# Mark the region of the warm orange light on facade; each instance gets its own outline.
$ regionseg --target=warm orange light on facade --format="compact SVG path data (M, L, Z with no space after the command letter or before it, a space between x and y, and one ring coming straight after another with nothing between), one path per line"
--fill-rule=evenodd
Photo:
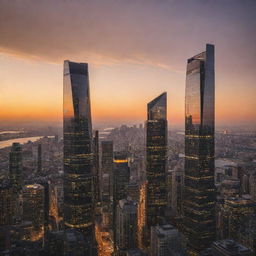
M115 163L127 163L128 161L128 159L116 159L112 161Z

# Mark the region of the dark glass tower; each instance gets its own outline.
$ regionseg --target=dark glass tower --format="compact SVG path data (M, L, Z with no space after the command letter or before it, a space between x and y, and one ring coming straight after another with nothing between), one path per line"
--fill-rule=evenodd
M101 185L102 191L101 193L102 201L105 202L109 203L110 202L110 198L113 198L113 141L102 141L101 145L102 149L101 169ZM107 184L103 184L103 182L106 183L106 179L104 182L103 180L103 176L107 174Z
M124 199L127 197L127 187L129 183L130 179L130 168L128 162L128 156L126 152L116 152L114 153L114 157L113 164L114 162L113 173L113 197L114 205L117 205L119 200Z
M23 168L22 163L22 151L20 143L13 143L12 146L11 151L9 155L9 172L11 184L11 185L17 193L18 192L22 189L23 183L23 176L22 172Z
M118 233L117 235L116 224L116 218L117 208L119 201L119 200L127 198L127 187L129 183L130 179L130 168L128 164L128 156L126 152L116 152L114 153L114 157L113 164L114 162L113 171L113 217L114 239L115 249L117 249L116 238L117 240Z
M148 116L146 124L146 177L147 181L146 190L146 234L144 241L145 246L149 247L149 240L150 228L155 225L160 224L164 216L164 210L167 204L166 170L167 148L167 94L163 93L152 101L148 103L147 110L147 114Z
M41 173L42 169L42 145L40 144L38 144L37 153L37 172L40 173Z
M93 142L94 159L93 163L94 173L94 198L95 204L99 203L100 201L100 193L99 188L100 190L99 183L99 132L100 131L96 130L94 135Z
M76 229L84 234L87 245L87 250L86 255L92 255L94 243L94 223L93 192L93 170L92 165L93 161L92 144L92 131L89 88L88 64L84 63L76 63L68 61L64 61L64 107L63 111L64 119L64 223L66 227Z
M214 94L215 90L214 73L214 46L206 44L206 51L199 54L189 59L187 63L186 82L185 117L185 184L183 205L184 209L184 229L188 242L188 251L189 255L196 255L205 248L209 247L211 243L215 240L215 197L214 174Z

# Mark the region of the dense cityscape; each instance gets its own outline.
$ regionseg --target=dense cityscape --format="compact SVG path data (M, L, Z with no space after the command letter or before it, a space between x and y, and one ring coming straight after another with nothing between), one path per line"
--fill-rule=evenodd
M30 129L0 128L0 255L9 256L17 255L40 256L49 255L126 256L253 256L256 252L256 129L229 127L215 127L215 60L214 45L208 43L205 50L193 56L188 56L186 70L185 129L174 129L167 119L167 91L157 96L144 106L148 110L145 123L130 126L124 125L117 127L95 127L92 122L88 64L64 60L63 96L63 128L53 127Z

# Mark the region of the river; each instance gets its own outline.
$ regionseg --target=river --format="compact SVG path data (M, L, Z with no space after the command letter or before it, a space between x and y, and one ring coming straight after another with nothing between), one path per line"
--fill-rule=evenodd
M18 138L9 140L1 141L0 142L0 149L2 149L6 147L9 147L15 142L22 144L24 144L28 142L29 141L34 142L44 137L45 136L36 136L34 137ZM54 137L52 136L47 136L50 137Z

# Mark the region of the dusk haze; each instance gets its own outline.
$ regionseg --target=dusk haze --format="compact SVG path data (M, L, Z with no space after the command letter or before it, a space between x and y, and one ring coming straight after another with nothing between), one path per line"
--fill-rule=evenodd
M237 0L233 1L228 0L206 1L197 0L189 1L157 1L153 0L123 1L106 0L86 1L41 1L33 2L28 0L18 1L10 1L2 0L0 11L0 74L1 78L0 105L1 109L0 120L5 121L61 121L62 117L62 62L66 59L79 62L90 62L90 75L93 122L100 123L142 122L146 113L145 103L163 91L168 91L168 118L173 125L183 125L184 111L186 56L191 56L204 47L206 43L214 43L216 50L216 125L255 124L255 63L256 50L255 45L256 36L255 1L251 0L241 1Z
M46 0L42 1L24 0L0 0L0 255L7 256L256 256L256 250L256 22L256 0Z

